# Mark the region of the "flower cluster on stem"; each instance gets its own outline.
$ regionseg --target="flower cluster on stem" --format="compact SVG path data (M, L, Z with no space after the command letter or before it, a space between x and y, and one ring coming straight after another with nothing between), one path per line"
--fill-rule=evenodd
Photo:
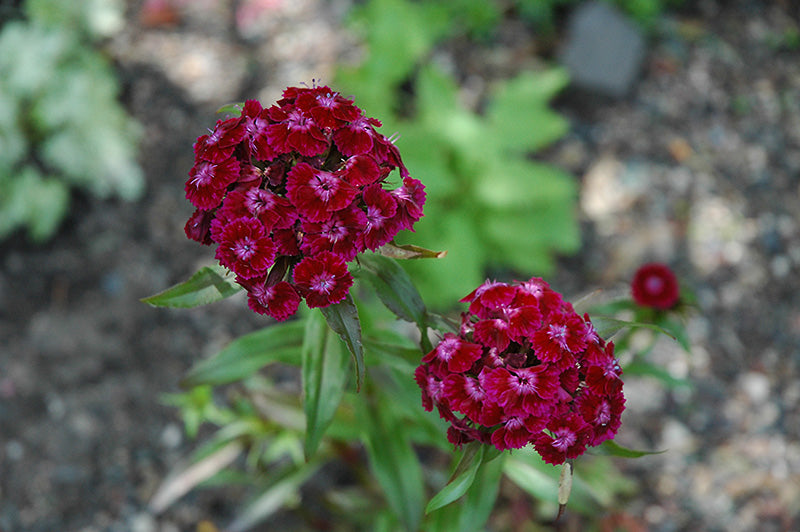
M345 264L365 250L374 250L391 241L400 230L409 229L421 218L425 195L423 184L410 176L392 140L375 131L381 122L366 116L352 101L323 86L287 88L278 102L267 109L254 99L245 102L240 116L218 121L214 129L198 138L194 146L195 162L185 186L186 198L197 208L184 227L187 237L207 245L217 245L215 258L236 275L237 282L248 291L248 304L255 312L283 320L293 315L304 298L309 307L324 307L343 301L354 282ZM392 188L390 174L398 168L400 177Z
M463 313L459 333L446 333L434 349L424 356L414 375L422 391L423 406L429 411L436 407L441 417L449 422L448 439L457 446L475 440L494 445L500 450L520 448L530 443L547 463L560 464L615 436L625 404L619 364L615 358L613 344L599 337L587 315L582 316L542 279L534 278L524 282L506 283L487 281L461 301L470 303L468 311Z

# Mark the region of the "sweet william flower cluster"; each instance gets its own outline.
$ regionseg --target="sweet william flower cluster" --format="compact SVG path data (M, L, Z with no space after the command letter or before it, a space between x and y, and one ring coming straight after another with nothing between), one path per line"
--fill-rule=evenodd
M328 87L289 87L277 103L265 109L255 99L245 102L240 116L218 121L214 129L198 138L194 146L195 162L185 186L186 197L197 208L185 226L187 237L207 245L216 245L216 259L235 274L237 282L247 290L249 308L282 321L294 314L303 298L310 307L324 307L343 301L354 282L345 264L367 249L374 250L387 243L402 229L410 229L421 216L425 197L423 184L410 176L393 141L375 131L381 122L365 116L360 108ZM393 188L390 175L395 168L400 172Z
M493 445L501 450L519 448L531 443L547 463L558 464L581 455L590 446L595 446L615 436L625 404L619 365L614 356L614 345L600 338L587 316L580 317L563 297L540 278L524 282L504 283L487 281L461 301L470 303L468 312L463 313L459 334L447 333L433 350L424 357L414 376L422 390L423 406L430 411L436 406L442 418L449 422L448 439L457 446L474 440Z

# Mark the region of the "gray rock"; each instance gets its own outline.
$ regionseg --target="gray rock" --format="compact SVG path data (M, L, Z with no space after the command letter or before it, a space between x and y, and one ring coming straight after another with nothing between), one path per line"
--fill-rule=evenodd
M561 61L569 71L574 85L581 88L598 92L614 97L624 97L631 89L639 73L645 53L645 43L641 31L627 18L611 6L602 2L593 2L578 6L569 19L567 39L561 53Z

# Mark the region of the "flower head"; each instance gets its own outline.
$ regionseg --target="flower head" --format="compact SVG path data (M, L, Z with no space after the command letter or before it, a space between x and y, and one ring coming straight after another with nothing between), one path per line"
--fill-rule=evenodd
M237 275L237 281L248 291L248 305L256 312L282 320L294 314L303 298L313 308L341 302L353 284L346 264L368 249L374 250L390 241L403 229L413 230L413 224L421 218L425 195L423 183L410 177L392 140L378 133L379 120L368 117L350 100L326 86L288 87L276 104L266 107L256 100L246 100L239 116L218 121L213 129L198 138L194 145L195 161L185 184L186 198L197 208L184 227L187 237L204 244L217 246L216 259ZM401 179L389 178L396 169Z
M634 301L641 306L650 307L661 310L667 310L674 307L678 302L680 297L678 281L675 275L669 267L661 263L649 263L641 266L635 273L631 285L631 291Z
M451 424L447 438L456 445L476 440L492 444L501 450L519 448L531 443L547 462L558 464L582 454L586 448L615 437L624 405L619 365L614 357L613 344L599 337L587 316L582 316L543 280L535 278L524 282L505 283L486 281L461 301L469 304L469 310L463 314L459 334L449 333L423 358L416 374L426 410L437 407L441 416Z

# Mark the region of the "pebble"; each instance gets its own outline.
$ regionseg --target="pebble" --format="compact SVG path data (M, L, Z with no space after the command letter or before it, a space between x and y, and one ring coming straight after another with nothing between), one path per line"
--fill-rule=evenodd
M146 512L142 512L133 516L130 521L130 532L158 532L158 524L155 518L150 514Z
M630 92L640 71L645 52L645 43L640 30L626 17L610 5L600 2L588 2L577 7L572 14L568 23L567 38L560 59L570 72L571 80L576 86L592 90L617 98L623 97Z

